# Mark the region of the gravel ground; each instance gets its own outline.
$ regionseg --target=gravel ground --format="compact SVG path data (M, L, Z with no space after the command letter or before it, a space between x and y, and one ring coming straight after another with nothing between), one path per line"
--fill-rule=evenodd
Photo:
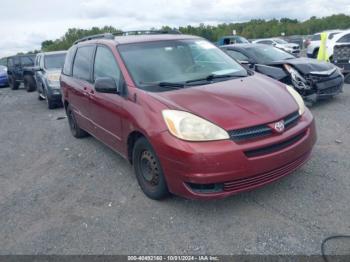
M318 138L311 160L297 172L275 183L255 191L241 194L220 201L191 201L176 197L159 202L146 198L139 188L131 167L124 159L93 138L75 139L70 133L66 119L56 120L65 114L63 109L47 110L44 102L38 102L36 93L27 93L23 90L13 91L8 88L0 90L0 254L183 254L319 254L322 239L332 234L350 233L350 178L349 174L350 166L350 85L345 85L344 93L332 100L321 103L311 108L317 122Z

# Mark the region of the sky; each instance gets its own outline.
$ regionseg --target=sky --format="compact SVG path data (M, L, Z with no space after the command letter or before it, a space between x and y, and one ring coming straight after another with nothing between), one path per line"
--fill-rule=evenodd
M219 23L242 22L252 19L269 19L286 17L294 19L305 20L313 16L321 17L341 13L350 15L350 0L344 0L221 0L148 0L144 1L138 0L86 0L10 0L12 1L0 1L0 57L16 54L18 52L24 52L40 48L42 41L56 39L64 35L68 28L89 28L96 26L110 25L123 30L130 30L158 28L164 25L175 27L189 25L197 25L201 23L214 25Z

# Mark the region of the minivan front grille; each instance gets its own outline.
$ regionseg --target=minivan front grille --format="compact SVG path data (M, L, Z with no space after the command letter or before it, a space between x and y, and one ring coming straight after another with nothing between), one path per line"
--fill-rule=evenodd
M230 137L233 141L239 142L247 140L270 135L274 132L273 131L268 125L269 124L261 124L263 125L259 125L251 127L233 130L232 130L228 132ZM290 128L297 123L300 117L298 111L297 111L290 114L283 119L284 120L285 128L286 129Z
M281 150L290 146L294 144L300 140L305 136L306 132L306 131L303 132L287 140L268 146L252 150L246 151L244 152L245 154L248 158L253 157L255 157L271 153Z

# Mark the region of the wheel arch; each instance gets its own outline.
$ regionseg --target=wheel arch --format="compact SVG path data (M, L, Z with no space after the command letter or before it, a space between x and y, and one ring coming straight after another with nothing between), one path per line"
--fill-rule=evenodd
M138 130L134 130L128 135L127 142L127 158L130 164L134 164L132 163L133 153L133 149L136 142L139 138L143 138L142 137L147 139L147 138L142 132Z

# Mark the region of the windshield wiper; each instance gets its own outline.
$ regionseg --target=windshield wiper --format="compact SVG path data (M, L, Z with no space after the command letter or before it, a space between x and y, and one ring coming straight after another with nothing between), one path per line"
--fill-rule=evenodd
M153 86L157 86L162 87L175 89L184 88L185 86L185 84L180 82L140 82L140 84L145 85Z
M189 80L185 82L186 84L195 82L204 81L212 81L216 79L227 78L234 78L245 77L248 75L244 75L228 74L220 74L222 75L215 74L211 74L207 76L206 77L197 79Z

